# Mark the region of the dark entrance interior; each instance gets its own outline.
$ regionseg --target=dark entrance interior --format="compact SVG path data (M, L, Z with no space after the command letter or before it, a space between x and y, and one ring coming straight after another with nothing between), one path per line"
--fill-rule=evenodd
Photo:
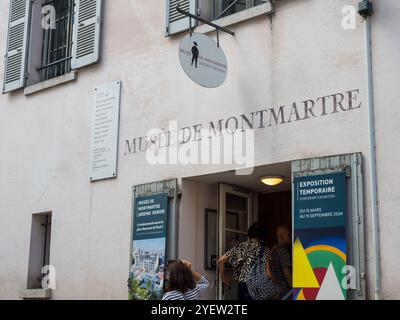
M266 193L258 195L258 222L266 228L268 232L267 235L267 246L272 249L276 244L276 240L275 231L277 227L282 226L289 228L291 230L292 219L291 216L292 209L291 200L291 191L282 191L280 192Z

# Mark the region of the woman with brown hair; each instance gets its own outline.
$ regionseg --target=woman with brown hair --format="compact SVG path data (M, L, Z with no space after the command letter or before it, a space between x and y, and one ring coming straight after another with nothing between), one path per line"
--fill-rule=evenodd
M197 272L192 270L190 262L186 261L177 260L173 260L168 263L167 275L168 287L167 291L163 296L162 300L198 300L201 291L207 289L209 285L209 281L203 276Z

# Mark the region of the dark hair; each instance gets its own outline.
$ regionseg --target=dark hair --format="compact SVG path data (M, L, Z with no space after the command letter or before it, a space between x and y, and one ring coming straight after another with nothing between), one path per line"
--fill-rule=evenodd
M182 293L185 293L190 290L195 289L196 285L192 272L182 261L178 260L172 260L174 261L169 261L168 266L168 291L178 291Z
M262 226L257 223L255 223L249 228L248 233L248 237L251 239L256 239L262 242L263 243L265 242L266 234L266 228Z

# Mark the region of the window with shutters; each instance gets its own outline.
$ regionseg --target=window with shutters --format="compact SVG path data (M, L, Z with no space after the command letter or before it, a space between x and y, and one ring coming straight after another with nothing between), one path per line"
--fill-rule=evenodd
M98 62L100 57L100 38L102 11L102 0L10 0L9 13L7 45L3 86L3 94L26 87L25 94L29 94L67 81L74 80L76 76L73 71ZM46 81L57 77L56 81Z
M41 73L41 79L46 80L60 76L71 71L72 47L73 16L74 4L74 0L43 0L41 5L46 6L51 5L55 10L55 28L43 29L42 58L42 65L40 69Z
M239 12L264 3L269 2L266 0L213 0L213 14L212 16L214 20Z
M166 30L168 35L172 35L189 29L189 18L177 11L176 9L178 5L183 10L198 15L207 20L217 20L239 12L245 10L264 4L272 2L269 0L167 0L167 19ZM192 27L197 26L198 22L192 19Z

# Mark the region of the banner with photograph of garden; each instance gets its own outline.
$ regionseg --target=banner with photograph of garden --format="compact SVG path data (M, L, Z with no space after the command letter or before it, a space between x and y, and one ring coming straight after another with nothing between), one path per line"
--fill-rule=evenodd
M163 193L148 196L136 197L135 202L133 229L133 239L131 255L132 261L130 270L128 283L130 300L160 300L163 294L164 282L164 273L166 242L166 231L168 211L168 194Z

